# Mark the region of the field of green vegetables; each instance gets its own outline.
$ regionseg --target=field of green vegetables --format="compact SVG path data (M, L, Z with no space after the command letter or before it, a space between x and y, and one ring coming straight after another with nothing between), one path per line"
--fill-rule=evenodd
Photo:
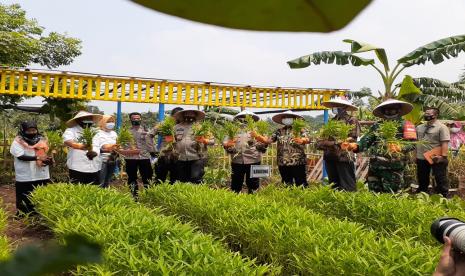
M9 249L7 240L3 233L5 229L7 221L7 217L5 211L2 209L0 209L0 260L2 260L9 256Z
M33 199L40 214L59 239L71 233L79 233L102 244L104 248L104 263L77 267L76 273L82 275L86 274L109 275L115 274L128 275L142 274L153 275L167 274L180 275L389 275L425 275L433 273L442 246L431 237L429 226L435 218L447 215L463 218L463 208L458 201L434 201L429 198L413 199L405 196L377 195L368 192L346 193L334 191L326 187L311 189L286 189L268 186L255 195L235 194L227 190L184 184L154 186L140 194L140 203L135 202L128 195L112 190L104 190L97 187L60 184L39 188L34 192Z
M447 200L436 197L436 201L427 198L423 199L419 198L413 199L407 195L376 194L369 192L348 193L335 191L327 186L316 189L301 189L297 188L285 189L280 189L273 186L269 186L261 190L260 196L272 200L306 208L311 211L330 217L347 220L363 224L366 228L378 231L384 236L399 237L413 241L417 241L437 247L437 242L430 233L431 223L438 218L448 216L465 218L463 200Z
M59 238L69 234L78 233L102 244L104 249L104 264L82 266L77 269L77 275L241 275L253 275L278 274L279 269L265 265L256 265L255 262L230 251L220 242L208 235L195 231L192 226L178 222L176 218L159 214L158 210L151 210L134 202L130 196L93 186L81 186L65 184L58 184L39 188L34 192L33 199L41 216L45 218L46 222Z
M232 249L240 252L244 256L255 258L259 261L282 266L284 275L298 274L307 275L424 275L433 271L439 255L440 246L425 245L397 236L385 237L382 232L370 229L361 223L325 216L309 209L290 204L278 198L270 199L265 196L236 195L226 190L212 190L207 187L186 185L174 185L172 186L158 186L150 189L142 195L141 202L151 207L162 207L167 214L178 215L184 221L190 221L202 230L223 239Z

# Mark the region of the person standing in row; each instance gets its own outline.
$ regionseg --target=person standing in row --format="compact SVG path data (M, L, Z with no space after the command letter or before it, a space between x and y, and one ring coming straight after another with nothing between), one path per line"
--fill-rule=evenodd
M277 142L277 161L279 170L283 184L301 186L307 187L308 186L306 174L306 166L307 160L305 152L305 145L309 143L310 141L305 130L300 133L300 138L293 136L292 125L295 119L303 119L303 117L294 113L291 111L287 111L273 116L272 119L275 122L284 126L273 133L271 137L271 142Z
M436 183L436 192L447 198L449 188L447 171L448 163L448 144L450 140L450 132L446 125L443 124L438 121L439 111L437 108L425 108L424 120L427 122L416 127L419 141L416 150L417 176L419 187L418 192L427 192L430 181L430 175L432 170ZM438 154L433 156L431 164L426 160L424 154L428 151L435 149L433 148L438 148Z
M323 158L328 176L329 183L333 183L333 188L348 191L356 191L356 185L355 166L354 162L355 158L353 152L342 150L333 137L325 141L317 141L317 148L324 151ZM349 136L353 141L357 141L357 139L360 134L360 126L357 119L349 114L348 111L357 111L357 107L352 105L351 103L343 99L335 99L322 103L322 105L328 108L332 108L336 115L332 120L341 121L349 125L353 125L354 126L349 135Z
M227 137L225 142L223 145L227 153L231 155L231 190L237 193L239 193L242 189L244 178L248 189L248 193L254 193L259 187L259 178L251 178L251 167L254 165L260 165L261 161L262 153L266 152L267 145L258 142L254 139L249 131L242 131L235 137ZM259 116L249 111L245 110L236 115L233 120L241 125L245 125L245 117L248 116L252 117L254 121L260 120Z
M100 119L103 115L94 114L84 111L79 111L75 116L66 123L68 127L63 134L64 145L68 147L67 160L67 166L69 170L70 183L74 183L90 184L99 185L99 179L100 161L97 157L100 150L93 145L93 149L87 149L86 145L79 142L79 139L82 135L83 130L86 128L92 128Z
M362 136L359 142L348 147L355 152L360 152L367 151L370 157L367 181L369 190L382 193L394 193L405 187L404 180L404 172L406 168L407 160L405 154L410 151L414 150L415 146L413 144L409 145L405 145L400 149L395 148L393 149L386 148L386 143L380 135L379 130L380 126L380 122L376 122L366 134ZM392 121L396 123L397 127L396 139L407 141L412 141L416 140L416 132L413 124L401 118L412 111L413 106L409 103L393 99L389 99L376 106L372 114L386 121Z
M16 203L17 213L20 216L27 213L34 212L34 208L28 196L32 193L35 187L45 185L50 182L49 166L53 163L52 158L47 155L48 147L47 142L40 134L36 123L31 121L25 121L20 124L18 136L13 140L10 151L14 158Z
M115 152L117 136L116 132L114 131L115 125L115 117L108 115L103 115L102 119L100 120L99 125L100 129L94 137L93 145L100 150L100 162L101 166L99 179L100 181L100 187L104 188L108 187L115 170L117 157Z
M134 197L137 197L138 192L137 175L138 171L140 173L144 187L148 187L149 184L153 176L153 171L150 158L156 156L156 150L154 144L154 139L155 135L153 131L149 131L141 126L142 122L141 114L138 112L129 113L129 118L132 126L130 130L134 139L136 148L140 151L136 154L125 155L126 171L128 178L128 184Z
M155 166L155 180L156 184L165 182L169 174L169 180L172 185L177 179L176 173L177 169L176 170L177 155L175 151L175 145L166 142L165 139L174 139L174 137L166 138L168 137L161 137L161 142L159 146L159 157ZM180 107L177 107L172 110L170 115L173 117L176 113L184 109ZM155 132L159 135L157 128L155 128ZM176 123L180 123L178 120Z
M205 113L197 110L184 110L174 114L174 118L181 123L175 125L175 150L178 155L177 168L177 180L184 182L188 182L198 184L202 182L205 171L204 170L206 163L207 145L211 145L215 142L213 140L203 139L199 142L194 136L192 128L193 124L196 122L202 121L205 117Z

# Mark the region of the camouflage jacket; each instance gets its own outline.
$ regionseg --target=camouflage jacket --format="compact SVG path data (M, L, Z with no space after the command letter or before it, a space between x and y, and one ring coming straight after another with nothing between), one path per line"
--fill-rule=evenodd
M393 155L389 154L386 149L382 142L382 138L378 135L379 122L376 122L365 135L361 137L360 141L358 143L358 152L367 152L370 157L370 167L381 169L400 170L404 168L406 164L407 158L405 154L406 153L415 149L414 144L410 145L404 146L401 153ZM397 120L398 124L398 130L396 138L403 139L403 129L405 121L401 119Z

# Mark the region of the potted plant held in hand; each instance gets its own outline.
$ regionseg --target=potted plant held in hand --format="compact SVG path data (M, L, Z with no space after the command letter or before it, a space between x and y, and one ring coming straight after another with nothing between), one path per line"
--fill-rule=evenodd
M208 144L212 135L211 133L212 125L209 121L204 121L200 122L195 122L192 127L192 132L195 139L198 143L204 144Z
M123 127L119 132L117 138L116 144L116 148L115 150L120 154L124 156L137 155L140 153L140 150L136 147L134 139L132 134L127 128Z
M222 145L228 148L233 147L235 146L237 138L236 137L240 129L238 125L233 122L226 122L223 127L227 137L228 137L228 140Z
M331 120L321 128L319 136L320 138L320 143L323 142L322 144L329 146L331 143L331 146L336 145L340 145L342 150L350 150L349 147L350 144L347 141L349 137L350 132L353 128L353 126L345 123L345 122L335 120Z
M159 134L163 136L164 141L169 144L170 144L174 143L175 131L176 120L172 117L168 117L161 122L158 128L158 130Z
M98 154L94 151L93 150L93 146L92 141L94 137L97 133L97 130L91 127L88 127L84 128L81 135L78 140L78 142L84 145L84 150L88 150L86 155L89 160L93 160Z
M303 131L306 129L307 125L307 124L303 119L297 118L293 120L292 125L293 140L296 143L301 145L306 144L310 143L310 139L302 136Z
M250 117L248 114L245 118L247 126L247 128L250 132L251 136L257 141L261 143L265 144L269 143L269 139L266 137L269 135L270 129L270 125L265 121L254 121L254 120L251 115Z

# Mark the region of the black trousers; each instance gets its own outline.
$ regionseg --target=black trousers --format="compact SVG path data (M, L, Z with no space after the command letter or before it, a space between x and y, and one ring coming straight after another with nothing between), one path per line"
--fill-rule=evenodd
M232 172L231 177L231 190L238 193L242 190L244 179L245 176L245 180L249 193L252 193L259 188L259 178L250 178L251 165L259 165L260 162L256 163L250 164L241 164L231 163Z
M165 182L168 177L168 173L169 175L169 179L171 184L172 184L178 179L176 178L177 170L176 161L170 159L164 156L160 156L155 166L155 180L156 184Z
M431 171L432 171L436 184L436 188L435 192L441 194L446 198L448 194L449 186L447 175L448 162L439 163L430 165L428 162L429 161L417 159L417 176L419 187L418 192L427 192L430 181L430 175Z
M47 180L42 180L23 182L18 182L18 180L15 184L16 200L16 207L18 211L18 213L25 213L23 214L34 212L34 207L30 200L28 196L32 193L35 188L36 187L45 185L49 183L51 179L45 179Z
M292 185L301 186L307 187L308 185L306 177L306 166L304 165L296 165L294 166L278 166L279 170L282 180L283 183L287 185Z
M70 183L76 184L80 183L81 184L86 184L99 185L99 177L100 171L92 173L81 172L69 169L69 173Z
M126 167L126 172L128 176L128 184L134 197L138 195L137 175L138 171L140 173L144 187L148 187L149 184L153 176L153 170L149 159L125 159Z
M356 185L355 166L353 162L342 162L334 160L325 160L325 166L328 176L329 183L333 183L333 188L338 190L351 191L356 191Z
M200 184L202 182L204 174L205 174L204 169L206 163L206 159L201 159L197 160L187 161L182 161L178 160L176 163L176 170L177 180L181 181L182 182L188 182L196 184Z

